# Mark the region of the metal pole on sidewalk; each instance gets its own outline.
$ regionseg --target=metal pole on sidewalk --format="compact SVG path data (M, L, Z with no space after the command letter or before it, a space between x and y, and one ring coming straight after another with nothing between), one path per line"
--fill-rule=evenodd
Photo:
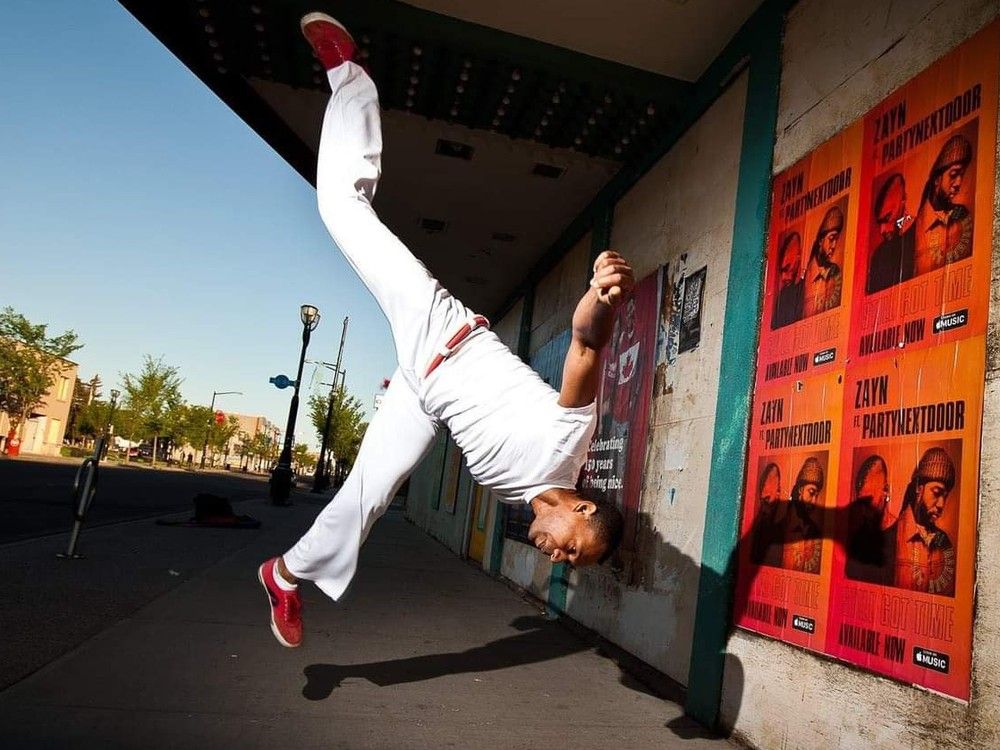
M333 386L330 393L326 418L322 437L321 446L315 471L312 492L317 493L321 492L329 486L329 477L325 469L325 458L329 442L329 437L334 409L334 402L335 396L339 404L340 396L337 387L337 380L340 370L347 329L350 317L345 316L343 323L342 333L336 362L334 368Z
M272 471L269 483L272 504L282 506L291 504L289 499L294 475L292 468L292 453L294 446L294 433L299 402L299 394L306 351L310 340L311 333L319 323L320 315L318 308L311 305L301 305L300 317L303 324L302 345L285 434L283 446L276 465Z
M116 389L112 389L108 420L102 435L97 439L93 454L85 459L78 470L74 482L72 494L74 505L74 523L71 531L66 553L57 553L57 557L63 559L79 559L83 557L76 550L83 524L88 510L96 496L99 464L104 454L113 419L118 397L121 393Z

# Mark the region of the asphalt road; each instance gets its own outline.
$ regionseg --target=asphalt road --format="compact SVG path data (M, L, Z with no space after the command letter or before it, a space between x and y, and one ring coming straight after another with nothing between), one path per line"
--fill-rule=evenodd
M266 477L210 472L152 469L145 466L119 466L101 463L97 496L87 516L86 527L192 509L193 497L201 491L228 497L233 502L260 496L267 491ZM71 490L76 472L82 460L5 459L0 459L0 544L69 530L72 525Z

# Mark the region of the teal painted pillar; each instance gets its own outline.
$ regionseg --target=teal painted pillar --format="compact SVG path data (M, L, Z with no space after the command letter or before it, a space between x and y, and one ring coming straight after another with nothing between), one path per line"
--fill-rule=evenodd
M749 75L738 180L735 217L717 401L694 634L688 680L686 713L707 726L717 725L734 588L735 554L738 538L749 419L759 326L771 178L779 93L782 14L775 14L772 22L758 34L750 57Z
M615 204L609 204L597 212L591 231L591 244L588 263L582 288L586 288L591 278L593 262L600 253L609 248L611 239ZM564 563L553 564L549 583L546 616L553 618L565 613L568 595L568 585L569 567Z

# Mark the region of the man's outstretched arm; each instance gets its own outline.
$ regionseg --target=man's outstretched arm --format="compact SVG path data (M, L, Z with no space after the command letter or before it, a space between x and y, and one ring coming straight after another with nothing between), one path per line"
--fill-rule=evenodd
M572 340L565 359L559 404L566 407L578 407L590 404L596 397L600 381L600 352L610 339L614 321L614 312L634 285L633 271L627 261L615 251L605 251L599 255L594 264L594 274L589 288L576 307L572 322Z

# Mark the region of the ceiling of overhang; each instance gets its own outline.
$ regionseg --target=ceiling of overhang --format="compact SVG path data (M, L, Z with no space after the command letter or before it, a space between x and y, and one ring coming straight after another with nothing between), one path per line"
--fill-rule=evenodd
M441 0L406 0L410 5L615 62L689 81L697 79L723 47L763 0L508 0L499 1Z
M299 34L298 19L305 11L326 10L345 23L358 41L363 59L376 81L385 113L383 178L375 204L381 217L454 293L487 314L502 303L570 223L621 166L648 153L683 108L690 85L677 78L640 69L391 0L172 0L119 0L134 15L298 171L313 181L322 111L328 89L323 72ZM716 8L756 5L736 0L665 0L670 7L700 6L705 21ZM698 58L712 59L727 39L706 42L691 28ZM479 9L476 21L491 23L490 2L455 3L468 15ZM602 51L578 34L586 25L576 15L574 46L596 54ZM637 3L651 23L664 23L659 2ZM604 35L627 37L630 31L602 23ZM671 26L663 43L678 44L685 34ZM546 38L553 24L539 16L537 38ZM556 2L569 14L592 3ZM450 13L444 1L424 3Z

